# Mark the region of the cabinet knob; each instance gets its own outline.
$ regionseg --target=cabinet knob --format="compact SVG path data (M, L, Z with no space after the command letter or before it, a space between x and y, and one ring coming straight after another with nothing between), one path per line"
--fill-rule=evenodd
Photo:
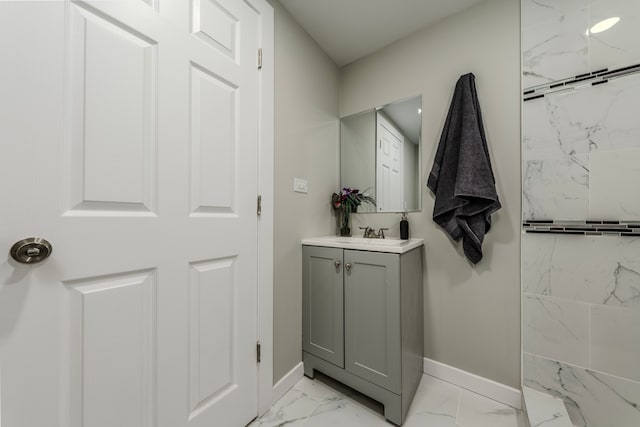
M338 269L340 267L341 263L340 261L335 261L334 266L335 264L336 269Z
M350 265L352 264L349 263L345 264L345 269L348 271L350 271L352 266Z

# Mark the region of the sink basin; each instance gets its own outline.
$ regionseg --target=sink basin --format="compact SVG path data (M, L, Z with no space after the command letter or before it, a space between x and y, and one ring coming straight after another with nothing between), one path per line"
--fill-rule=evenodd
M302 239L302 245L330 247L380 252L404 253L409 251L424 244L423 239L414 239L402 240L396 237L388 237L384 239L356 237L332 236Z

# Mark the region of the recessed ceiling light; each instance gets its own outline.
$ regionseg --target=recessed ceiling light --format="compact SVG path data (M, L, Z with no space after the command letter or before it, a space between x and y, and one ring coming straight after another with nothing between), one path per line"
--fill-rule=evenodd
M620 21L620 17L613 17L602 20L594 25L588 30L588 34L594 34L606 31L612 27Z
M422 109L420 108L418 108L418 114L421 114L422 113Z

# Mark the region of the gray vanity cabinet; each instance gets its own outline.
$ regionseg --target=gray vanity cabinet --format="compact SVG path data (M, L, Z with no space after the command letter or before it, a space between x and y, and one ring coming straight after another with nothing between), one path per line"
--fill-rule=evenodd
M345 297L345 368L360 377L398 394L401 392L400 369L400 312L399 255L387 253L345 250L344 254L345 266L351 266L344 271Z
M342 269L343 249L333 248L303 246L303 281L304 285L303 296L303 331L304 329L303 351L310 353L339 367L344 368L344 323L343 308L344 290Z
M422 375L423 350L422 283L422 246L402 254L321 247L304 245L303 250L303 358L305 374L311 378L317 370L381 402L385 408L385 417L393 423L401 425Z

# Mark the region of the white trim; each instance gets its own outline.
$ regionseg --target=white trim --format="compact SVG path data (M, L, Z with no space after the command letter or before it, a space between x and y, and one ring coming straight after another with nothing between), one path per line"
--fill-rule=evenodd
M274 9L266 0L244 0L259 13L259 37L262 50L262 67L259 73L259 93L258 178L258 193L262 195L262 208L261 215L258 219L258 257L257 276L258 280L257 335L261 345L261 362L258 367L258 417L269 410L272 404L273 386L273 246L274 212L273 206L274 194L273 184L274 180Z
M274 404L279 400L294 386L301 380L304 374L303 363L304 362L300 362L286 374L273 386L272 395L272 404Z
M522 394L520 390L511 387L448 365L424 357L423 370L425 374L432 376L455 385L517 409L522 409Z

